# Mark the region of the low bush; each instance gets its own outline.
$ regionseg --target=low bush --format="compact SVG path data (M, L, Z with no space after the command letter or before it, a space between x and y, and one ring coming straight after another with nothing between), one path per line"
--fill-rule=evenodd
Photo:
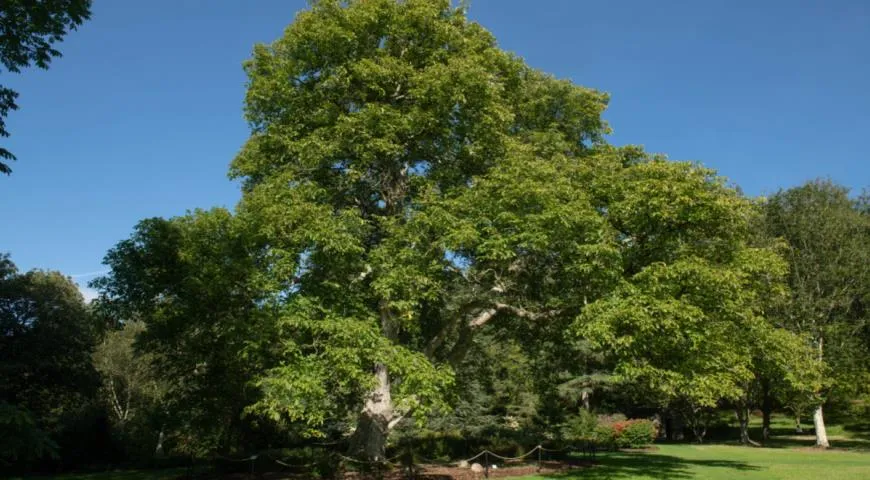
M652 421L645 419L635 419L619 423L615 425L615 429L619 428L617 437L617 441L619 448L640 448L652 444L656 437L656 427Z
M573 415L567 418L565 423L561 427L561 435L564 440L571 443L594 440L596 435L596 428L599 422L597 417L587 410L581 409L577 415Z
M641 448L652 444L656 436L656 427L652 421L645 419L630 419L632 420L600 421L595 429L594 440L600 447L612 449L623 448Z

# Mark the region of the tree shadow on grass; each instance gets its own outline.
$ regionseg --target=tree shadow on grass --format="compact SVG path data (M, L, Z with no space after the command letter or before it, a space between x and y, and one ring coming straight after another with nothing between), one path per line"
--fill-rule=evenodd
M21 476L1 477L7 480L46 480L54 478L59 478L63 480L155 480L179 478L183 476L184 470L158 471L119 471L121 470L95 473L69 473L58 476L48 475L35 475Z
M791 437L773 437L769 440L763 443L763 446L767 448L813 448L815 445L815 437L793 436ZM870 441L859 437L848 439L829 439L830 447L833 450L870 451Z
M595 465L549 476L550 478L567 479L616 480L633 478L643 476L654 479L691 479L700 478L691 468L697 466L720 468L741 471L759 470L762 468L742 461L688 459L667 455L652 453L630 453L620 452L599 456Z

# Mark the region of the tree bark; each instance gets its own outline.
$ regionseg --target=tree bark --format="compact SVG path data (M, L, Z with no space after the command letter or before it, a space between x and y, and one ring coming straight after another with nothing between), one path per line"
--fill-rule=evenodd
M155 450L155 457L159 458L163 458L165 455L163 444L164 440L164 431L161 426L158 436L157 444Z
M693 424L692 429L693 433L695 437L696 443L702 444L706 435L707 429L706 424L701 423L697 424Z
M816 408L813 414L813 419L816 441L816 446L820 448L828 448L829 444L827 436L824 422L822 405L820 403ZM820 334L818 341L818 355L819 361L823 361L824 339Z
M770 438L771 417L773 408L773 399L770 390L770 381L766 379L761 381L762 391L762 403L761 407L763 420L762 421L762 440L767 442Z
M802 414L799 413L795 414L795 423L796 421L795 433L800 434L804 433L803 432L801 421L801 415Z
M816 442L816 446L820 448L827 448L830 446L827 437L823 414L822 406L820 404L815 410L813 416L813 421L815 430Z
M749 435L749 408L744 405L736 407L735 412L739 423L740 431L740 440L743 445L759 446L759 444L751 439Z
M394 412L391 396L389 375L386 365L379 364L375 366L376 387L369 395L360 414L356 429L350 440L350 454L355 457L375 462L384 460L386 444Z
M585 410L589 411L591 410L590 399L590 392L585 389L581 391L580 397L582 405Z
M366 399L357 423L357 427L350 440L349 455L375 462L384 460L387 438L391 430L403 416L396 414L392 400L389 373L386 365L377 364L375 368L376 386ZM559 311L533 312L514 306L496 302L491 307L481 310L465 324L461 326L459 339L447 356L449 362L455 366L462 361L472 344L475 331L484 326L500 312L507 312L518 317L535 320L552 316ZM391 340L397 340L391 310L383 303L380 307L381 327L382 333ZM439 335L427 349L427 355L431 356L444 340Z
M684 424L685 426L683 415L678 412L673 415L671 420L670 427L673 431L672 431L670 439L676 441L680 441L684 440ZM701 441L703 441L703 437L706 432L701 433ZM696 436L697 438L697 431Z

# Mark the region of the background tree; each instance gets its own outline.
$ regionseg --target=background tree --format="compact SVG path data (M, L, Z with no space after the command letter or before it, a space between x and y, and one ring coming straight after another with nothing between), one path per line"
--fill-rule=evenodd
M4 0L0 5L0 62L8 73L18 73L21 69L35 64L39 68L47 69L52 58L62 56L54 46L71 30L75 29L90 17L91 0ZM18 108L16 101L18 93L0 84L0 137L8 137L5 120L9 112ZM0 147L0 159L7 160L15 160L15 156L7 149ZM0 173L12 173L9 165L0 161Z
M753 375L754 344L757 338L765 338L772 333L764 312L768 299L782 293L786 265L773 249L750 246L750 220L755 212L752 204L717 178L711 170L692 165L652 159L624 168L608 181L608 217L619 233L622 262L620 286L587 306L576 321L575 332L607 352L616 362L616 372L621 379L645 387L653 399L682 411L699 441L705 436L708 415L724 400L736 405L743 427L748 421L747 394Z
M81 454L83 460L89 458L79 434L99 440L93 406L99 379L91 364L90 358L97 332L91 316L76 285L68 278L59 273L35 270L20 274L6 254L0 258L0 403L13 407L18 413L12 415L12 409L4 407L7 422L22 429L32 427L34 432L45 432L52 444L59 445L58 454L69 459ZM41 434L35 433L26 437L33 439L32 445L46 445ZM33 452L37 456L41 449L47 452L54 450L40 448ZM89 422L91 427L80 425Z
M789 281L791 300L782 311L780 321L785 326L812 339L818 357L832 367L834 389L853 385L856 372L866 371L867 349L861 340L860 334L868 325L868 314L861 304L867 293L870 258L870 223L867 216L861 212L860 203L850 198L847 189L825 180L816 180L802 186L778 192L767 201L764 207L764 224L767 235L784 240L788 245L786 255L789 265ZM816 406L813 417L818 447L828 447L821 402Z
M143 321L134 320L125 322L120 327L107 332L94 351L93 362L102 379L101 397L110 414L118 442L125 448L124 455L128 458L144 459L153 454L160 455L164 453L162 444L164 436L165 410L162 403L168 379L160 376L156 370L154 355L143 351L137 345L138 338L144 334L146 327Z
M141 354L149 358L163 390L161 409L166 415L167 444L179 451L204 455L219 451L225 454L258 445L269 438L252 439L243 417L243 409L258 398L248 383L262 367L257 351L247 348L263 336L262 345L273 345L273 339L267 339L272 325L259 321L269 310L256 308L264 289L252 269L258 259L251 251L241 226L227 210L213 209L171 219L147 219L139 223L130 239L121 242L108 253L104 261L112 270L112 274L91 283L101 291L97 309L104 315L134 325L140 320L145 327L137 336ZM131 352L125 349L117 365L124 365ZM147 373L124 368L122 373L136 376ZM131 334L124 329L120 336Z

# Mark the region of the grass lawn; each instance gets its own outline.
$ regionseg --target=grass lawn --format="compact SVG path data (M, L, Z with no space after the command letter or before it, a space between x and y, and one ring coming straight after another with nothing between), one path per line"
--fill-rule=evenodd
M600 453L597 458L597 465L550 477L532 476L521 480L726 480L736 479L783 480L870 480L870 424L867 420L831 423L827 428L833 450L823 451L811 449L815 439L809 424L802 435L795 434L793 419L780 415L774 416L772 424L773 438L765 444L768 448L754 448L735 445L738 432L736 424L730 416L724 413L719 426L709 440L710 444L659 444L654 451L639 453ZM183 476L188 471L183 468L159 470L123 470L81 474L68 474L52 477L30 477L26 480L53 478L63 480L173 480ZM758 441L761 437L761 418L752 418L750 435Z
M702 445L664 444L656 451L644 453L607 453L598 455L598 465L577 470L567 474L550 477L530 476L522 480L544 479L589 480L654 480L675 479L723 480L738 479L791 480L853 480L870 479L870 453L838 451L812 451L801 449L769 448L753 448L724 445Z
M807 449L775 448L754 448L726 445L662 444L654 451L639 453L628 453L620 452L598 454L596 465L549 477L535 476L525 477L521 480L726 480L736 479L781 480L870 480L870 453L845 451L815 451ZM70 474L54 477L32 477L28 480L42 478L55 478L65 480L166 480L179 478L185 470L172 469L152 471L121 471L84 474Z

